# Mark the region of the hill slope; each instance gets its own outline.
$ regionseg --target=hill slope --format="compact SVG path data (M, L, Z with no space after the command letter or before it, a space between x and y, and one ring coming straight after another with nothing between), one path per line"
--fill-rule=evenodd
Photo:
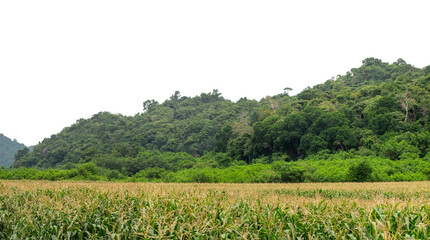
M117 115L106 112L95 114L91 119L81 119L71 126L66 128L61 132L46 139L34 147L33 152L20 156L14 164L14 168L21 166L47 168L72 163L80 163L90 161L98 156L107 154L119 157L135 157L142 147L148 150L157 150L165 152L186 152L196 157L200 156L214 149L216 144L215 134L228 122L235 122L250 130L247 121L248 116L257 102L243 99L238 103L234 103L221 97L215 89L212 93L203 93L199 96L193 97L181 97L177 91L170 99L161 104L151 100L144 103L145 112L132 117Z
M244 98L236 102L226 101L216 89L211 93L204 93L195 97L182 97L178 91L161 104L152 100L144 101L144 112L133 117L112 114L104 112L96 114L91 119L83 119L37 145L32 153L25 153L18 156L13 166L18 167L22 166L43 168L63 166L70 163L82 163L94 161L100 166L121 171L126 174L124 164L134 162L135 172L148 166L139 164L150 156L159 156L159 152L185 152L199 158L207 154L215 159L213 151L224 154L222 158L217 160L217 166L227 166L235 161L271 163L274 159L295 160L322 152L331 154L344 151L354 154L386 157L393 160L426 157L430 149L430 66L423 69L416 68L401 59L391 64L372 58L363 60L363 65L326 82L304 90L296 96L289 96L288 92L264 98L258 102ZM111 165L100 159L110 159ZM170 168L164 164L162 168Z
M0 134L0 166L9 167L14 161L14 156L17 152L17 151L22 149L25 148L25 145L17 142L16 140L12 140L2 134Z

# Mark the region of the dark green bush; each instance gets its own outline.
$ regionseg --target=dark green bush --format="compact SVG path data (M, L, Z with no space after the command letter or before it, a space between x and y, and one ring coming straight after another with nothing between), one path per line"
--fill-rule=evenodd
M278 161L273 163L272 168L275 172L279 174L282 182L291 182L295 183L300 182L304 182L306 178L307 173L307 169L302 166L298 166L293 162L286 162Z
M372 179L372 175L373 169L369 163L365 160L361 161L357 164L351 165L348 169L348 175L349 179L348 180L356 182L364 182L371 181Z

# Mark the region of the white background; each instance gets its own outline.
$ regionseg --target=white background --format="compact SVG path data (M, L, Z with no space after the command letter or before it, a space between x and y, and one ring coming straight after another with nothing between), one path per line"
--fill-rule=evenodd
M142 102L148 99L154 99L161 102L168 98L178 89L184 96L192 96L218 89L225 98L235 101L242 97L259 100L265 96L281 93L285 87L294 88L292 95L296 94L306 87L321 83L334 76L344 74L353 67L359 67L362 60L368 57L375 57L391 63L401 58L419 68L430 65L430 21L428 16L430 1L388 1L384 0L372 1L282 1L224 0L208 1L170 0L138 1L80 0L24 1L0 1L0 133L31 146L70 125L80 118L87 118L100 111L133 115L142 111Z

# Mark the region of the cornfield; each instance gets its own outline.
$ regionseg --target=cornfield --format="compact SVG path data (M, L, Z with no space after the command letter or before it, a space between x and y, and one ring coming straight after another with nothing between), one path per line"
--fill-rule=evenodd
M426 239L430 238L430 182L388 183L355 183L253 184L192 184L146 183L60 182L30 181L0 181L0 239Z

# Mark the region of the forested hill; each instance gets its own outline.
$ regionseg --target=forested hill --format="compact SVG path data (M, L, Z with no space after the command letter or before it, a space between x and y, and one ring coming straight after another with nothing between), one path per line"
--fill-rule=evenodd
M392 159L421 158L426 157L430 144L430 66L420 69L413 66L401 59L390 64L374 58L364 59L362 66L356 68L316 86L307 88L295 96L289 96L288 85L283 93L263 98L259 102L243 98L236 102L224 99L217 90L194 97L185 97L176 92L167 100L161 103L151 100L143 102L143 113L130 117L103 112L96 114L91 119L81 119L61 132L46 139L36 146L31 153L25 149L19 152L13 167L25 166L43 168L64 166L68 164L92 162L103 168L114 169L129 175L145 168L158 167L171 170L196 167L195 159L217 158L208 167L224 167L234 163L272 162L274 158L292 161L322 152L328 154L343 151L356 155L367 156L379 156ZM130 173L127 169L134 169Z
M23 151L18 155L14 166L40 167L44 168L62 165L66 163L80 163L90 161L101 155L109 155L117 157L136 157L143 146L146 150L157 150L165 152L186 152L196 157L200 156L214 149L216 145L216 135L224 125L231 123L240 131L251 132L250 119L251 112L255 110L259 104L255 101L243 99L236 103L225 99L215 90L210 93L203 93L199 96L193 97L184 97L177 91L170 98L161 104L153 100L143 102L144 113L131 117L105 112L101 112L88 119L81 119L71 126L64 129L58 134L54 135L35 146L33 152Z
M16 140L12 140L9 138L0 133L0 166L9 167L14 161L14 156L17 152L18 150L22 149L26 146L25 145L17 142Z

